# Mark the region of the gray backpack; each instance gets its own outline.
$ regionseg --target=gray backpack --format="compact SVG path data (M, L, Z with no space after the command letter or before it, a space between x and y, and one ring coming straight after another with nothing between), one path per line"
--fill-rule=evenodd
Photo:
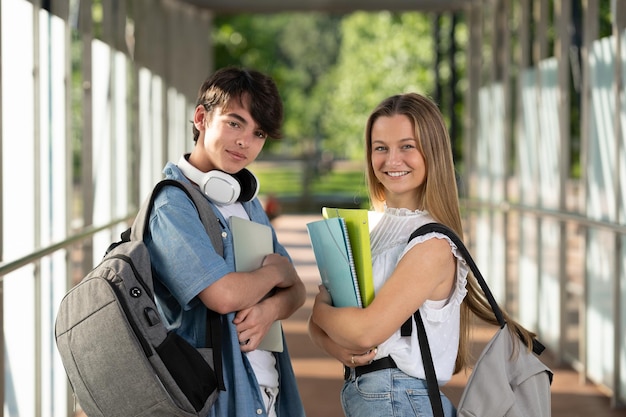
M122 240L111 245L102 262L68 292L61 302L56 318L55 331L56 343L70 383L80 405L89 417L178 416L184 417L197 416L205 417L216 400L219 390L225 390L222 375L220 337L221 318L218 314L207 309L207 342L205 348L196 349L175 333L167 330L162 321L155 303L152 270L148 251L143 241L155 197L164 186L180 187L194 201L200 217L218 253L223 254L221 231L216 217L202 193L189 184L171 180L163 180L155 186L151 196L142 206L131 228L122 234Z

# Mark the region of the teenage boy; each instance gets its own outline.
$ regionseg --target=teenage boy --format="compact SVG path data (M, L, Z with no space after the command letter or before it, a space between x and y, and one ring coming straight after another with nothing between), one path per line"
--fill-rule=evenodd
M229 218L237 216L272 227L257 196L259 182L246 167L256 159L268 137L280 139L283 114L282 102L275 84L271 78L255 70L227 67L217 71L201 85L193 117L194 149L176 163L168 162L164 169L165 178L194 183L204 192L222 227L223 257L216 252L192 202L183 191L175 187L165 187L157 197L150 218L150 233L147 243L158 281L156 293L162 315L170 327L194 346L202 346L205 339L206 309L210 309L222 315L223 376L226 390L221 392L209 416L230 417L266 416L271 417L299 417L305 415L286 344L282 352L257 349L273 322L290 316L305 302L305 289L284 247L278 241L272 228L274 253L265 257L262 267L251 272L236 272Z

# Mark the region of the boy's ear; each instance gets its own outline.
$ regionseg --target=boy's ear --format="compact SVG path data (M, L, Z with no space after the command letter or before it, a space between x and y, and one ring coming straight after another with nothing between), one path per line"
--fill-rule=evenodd
M207 111L205 109L203 105L198 105L195 109L193 123L194 121L194 125L198 130L202 130L204 128Z

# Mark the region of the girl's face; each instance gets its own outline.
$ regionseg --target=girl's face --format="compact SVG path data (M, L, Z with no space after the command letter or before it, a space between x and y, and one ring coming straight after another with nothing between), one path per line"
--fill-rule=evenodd
M426 165L423 155L418 149L413 126L409 118L404 115L396 115L389 117L380 117L373 123L371 133L371 162L374 174L384 187L387 207L394 208L406 208L412 210L422 209L418 204L419 189L425 181L426 175Z

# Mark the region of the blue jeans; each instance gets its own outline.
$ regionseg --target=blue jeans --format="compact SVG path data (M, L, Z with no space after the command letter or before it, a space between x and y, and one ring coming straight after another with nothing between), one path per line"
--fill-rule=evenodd
M345 382L341 394L342 407L346 417L432 417L433 413L427 389L427 384L425 380L415 378L408 375L397 369L385 369L369 373L356 378L353 373ZM443 409L446 417L453 417L457 415L455 407L445 395L441 394Z

